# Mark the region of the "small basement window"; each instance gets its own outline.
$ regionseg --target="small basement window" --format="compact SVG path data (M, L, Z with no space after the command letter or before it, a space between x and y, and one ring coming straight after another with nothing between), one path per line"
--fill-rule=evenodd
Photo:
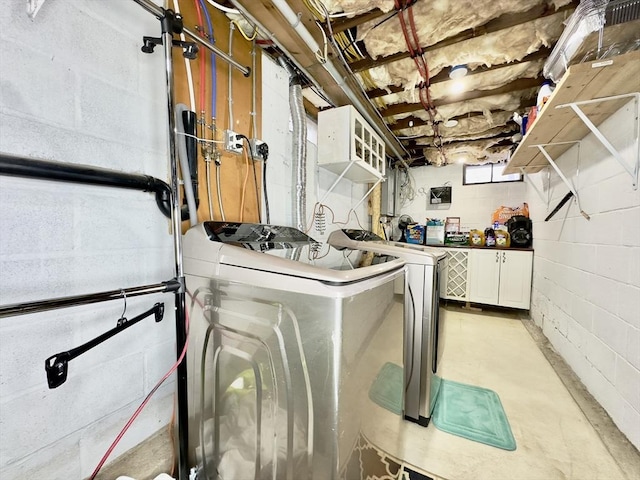
M485 164L481 165L463 165L463 185L471 185L491 183L516 182L523 181L523 177L522 174L513 174L503 175L503 172L506 167L506 164Z

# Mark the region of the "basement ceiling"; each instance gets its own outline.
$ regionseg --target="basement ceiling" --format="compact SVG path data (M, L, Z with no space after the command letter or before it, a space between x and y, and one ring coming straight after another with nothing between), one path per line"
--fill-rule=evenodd
M541 85L543 64L563 31L565 22L579 4L577 0L324 0L286 0L288 4L320 47L326 45L328 57L369 114L389 133L386 138L389 153L398 150L410 166L439 165L461 161L476 163L504 161L513 147L519 127L512 119L514 111L523 113L536 103L537 89ZM273 2L266 0L233 0L233 4L271 33L270 37L316 83L314 90L330 102L326 103L316 95L309 95L309 109L317 111L329 106L341 106L352 102L322 64L323 52L312 52L301 39ZM461 79L465 89L456 93L450 74L452 67L465 65L469 73Z

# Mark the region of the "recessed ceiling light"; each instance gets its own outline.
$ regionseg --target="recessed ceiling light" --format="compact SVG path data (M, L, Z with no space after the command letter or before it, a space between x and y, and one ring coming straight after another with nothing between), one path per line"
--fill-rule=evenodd
M450 119L446 121L443 123L444 127L450 128L454 127L458 125L458 121L454 119Z
M459 79L463 77L467 74L468 70L466 66L467 65L457 65L452 67L449 75L451 79Z
M451 81L450 92L453 94L458 94L464 92L466 89L466 85L464 80L462 79L457 79L452 82Z

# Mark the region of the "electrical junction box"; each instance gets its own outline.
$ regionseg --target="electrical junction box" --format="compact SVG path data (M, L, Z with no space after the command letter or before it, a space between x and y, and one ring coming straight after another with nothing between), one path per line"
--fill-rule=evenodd
M318 113L318 162L320 166L333 172L357 183L374 183L385 177L385 144L373 129L353 107L348 105L341 107L325 110Z

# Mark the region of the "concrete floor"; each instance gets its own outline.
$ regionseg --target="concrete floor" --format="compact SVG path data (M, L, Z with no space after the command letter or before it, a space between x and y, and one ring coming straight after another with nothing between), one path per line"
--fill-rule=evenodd
M435 479L458 480L537 480L640 479L640 456L581 385L567 366L550 348L544 337L530 320L521 320L516 312L481 312L449 306L444 309L444 346L439 373L443 378L491 389L499 395L517 444L517 449L511 452L467 440L438 430L432 424L427 429L408 422L372 403L369 412L379 420L374 427L363 433L370 442L391 456ZM397 343L391 337L401 330L399 319L384 335L386 345ZM397 307L397 316L401 315L401 309ZM574 395L581 399L579 403L574 399Z
M591 479L632 480L640 478L640 454L618 430L606 413L588 393L574 374L550 346L538 328L529 320L519 318L518 313L508 312L467 310L449 304L444 309L444 344L440 373L443 378L491 389L499 395L517 444L517 449L511 452L467 440L438 430L432 425L426 428L404 421L398 416L372 403L368 407L377 420L376 425L363 432L367 440L399 463L438 480L587 480ZM172 455L170 438L165 428L137 448L117 459L104 470L98 478L112 480L124 474L140 480L153 479L160 471L169 472ZM397 302L392 311L393 317L374 341L380 341L381 348L401 344L402 326L402 303ZM397 362L402 363L400 348L397 353ZM374 361L370 367L379 368Z

